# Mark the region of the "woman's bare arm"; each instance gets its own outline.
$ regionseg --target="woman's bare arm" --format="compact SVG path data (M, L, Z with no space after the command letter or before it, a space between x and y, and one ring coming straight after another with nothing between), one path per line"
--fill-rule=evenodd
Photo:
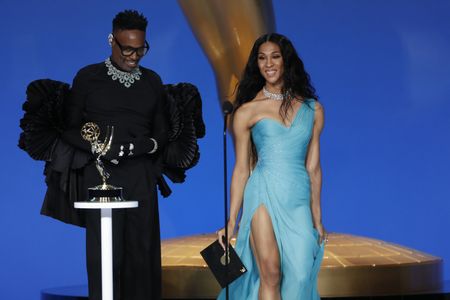
M249 107L244 105L235 112L232 126L234 135L235 153L235 163L231 180L230 205L230 213L228 223L228 227L229 237L231 238L236 224L238 215L242 205L244 189L250 173L249 156L251 144L250 139L250 128L249 124L250 116L250 112ZM222 242L222 238L225 230L221 229L218 233L219 242L224 246Z
M314 227L318 230L320 237L320 242L325 239L325 230L322 224L321 199L322 171L320 161L320 137L324 124L324 113L322 105L318 102L315 103L315 117L312 135L307 154L306 165L307 170L310 177L311 187L311 209Z

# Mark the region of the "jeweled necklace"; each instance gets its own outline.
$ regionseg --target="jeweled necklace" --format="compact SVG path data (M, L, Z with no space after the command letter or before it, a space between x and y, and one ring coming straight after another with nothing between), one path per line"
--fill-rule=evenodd
M129 88L135 81L140 80L140 75L141 77L142 73L138 67L129 72L122 71L116 68L112 63L109 57L105 60L105 64L108 69L107 74L107 75L111 76L112 80L117 80L126 87Z
M281 93L273 93L267 90L265 86L263 88L263 95L269 99L273 100L282 101L284 99L284 95Z

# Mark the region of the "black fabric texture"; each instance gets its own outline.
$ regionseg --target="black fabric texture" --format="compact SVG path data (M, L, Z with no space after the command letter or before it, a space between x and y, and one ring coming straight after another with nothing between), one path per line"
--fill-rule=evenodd
M29 154L33 159L38 160L47 161L51 160L52 153L59 137L64 129L64 124L62 116L63 105L64 99L69 95L69 85L65 83L48 79L32 81L28 86L26 92L27 98L22 107L24 115L20 122L20 126L23 131L20 135L18 146Z
M138 208L128 209L118 214L113 237L117 262L115 264L116 278L114 287L116 299L160 299L161 277L160 254L159 218L156 189L157 178L161 175L161 168L158 162L159 151L151 155L146 153L152 147L151 143L144 144L153 137L163 150L167 142L169 125L164 103L165 99L163 85L158 75L151 70L141 67L142 77L128 88L107 74L107 68L103 62L82 68L74 79L70 96L64 106L64 117L67 123L67 129L62 135L62 139L79 151L87 153L92 157L90 143L81 138L80 129L87 122L93 122L101 128L100 140L104 141L104 135L108 126L114 126L113 144L117 145L135 143L134 155L124 155L116 166L107 160L102 160L109 175L108 184L118 187L122 187L125 200L136 200L139 204ZM101 269L99 217L97 212L86 211L85 216L87 232L86 250L90 299L101 299L101 279L98 275ZM101 184L101 178L93 162L83 167L83 185L87 188Z

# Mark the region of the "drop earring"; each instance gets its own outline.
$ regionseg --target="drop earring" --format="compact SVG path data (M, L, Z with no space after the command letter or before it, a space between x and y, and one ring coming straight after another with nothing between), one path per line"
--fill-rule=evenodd
M111 32L108 36L108 42L110 46L112 46L113 36Z

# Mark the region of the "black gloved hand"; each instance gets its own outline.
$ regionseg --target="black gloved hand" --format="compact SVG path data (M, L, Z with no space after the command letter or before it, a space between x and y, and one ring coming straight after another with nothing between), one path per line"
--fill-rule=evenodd
M146 136L142 136L131 139L125 143L113 143L110 149L102 159L108 161L110 161L116 164L122 159L131 158L143 155L148 154L155 149L156 145L154 140Z

